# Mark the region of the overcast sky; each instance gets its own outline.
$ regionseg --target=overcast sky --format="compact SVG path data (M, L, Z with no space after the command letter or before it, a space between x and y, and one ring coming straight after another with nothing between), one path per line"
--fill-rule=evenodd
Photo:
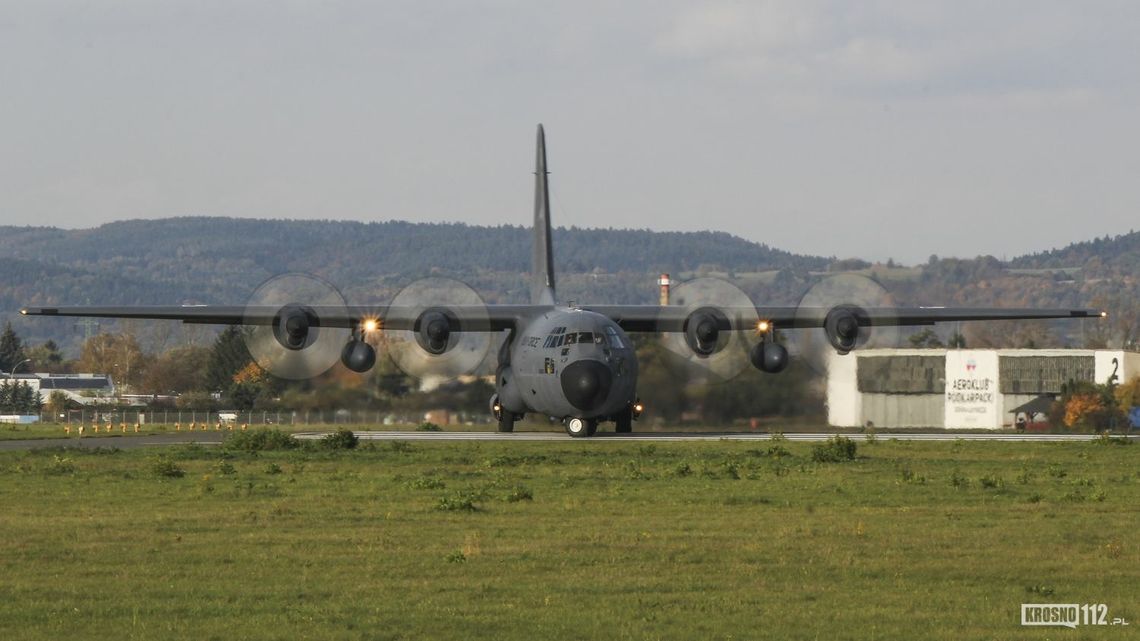
M1140 2L587 2L158 2L154 1L0 2L0 223L87 227L118 219L190 215L431 221L528 225L531 217L534 126L542 121L547 128L555 225L720 231L797 252L919 262L933 254L1011 256L1132 229L1140 215Z

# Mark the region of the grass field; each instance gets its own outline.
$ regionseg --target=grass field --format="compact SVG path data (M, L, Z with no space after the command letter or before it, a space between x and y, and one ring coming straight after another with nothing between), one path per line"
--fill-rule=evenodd
M752 639L1021 639L1134 638L1140 618L1137 590L1140 573L1140 447L1115 443L901 443L882 438L860 446L854 461L815 462L811 443L769 443L363 443L356 450L229 451L190 446L153 450L0 452L0 537L0 639ZM1129 628L1022 628L1018 616L1021 602L1107 603L1110 616L1130 620Z

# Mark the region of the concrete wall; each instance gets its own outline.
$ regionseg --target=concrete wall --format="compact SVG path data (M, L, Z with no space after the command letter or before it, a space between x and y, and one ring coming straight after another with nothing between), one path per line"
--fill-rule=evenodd
M1101 385L1108 382L1109 377L1115 373L1118 383L1124 383L1131 379L1140 375L1140 353L1106 350L1099 350L1095 352L1096 368L1096 382Z
M943 427L949 429L996 429L1012 426L1014 418L1010 410L1037 397L1040 393L1002 393L1001 358L1027 358L1020 376L1037 376L1034 361L1042 359L1056 358L1056 364L1047 361L1040 363L1040 379L1053 388L1059 374L1049 367L1076 368L1087 377L1089 358L1095 365L1094 380L1101 385L1115 372L1120 383L1140 375L1140 353L1105 350L862 350L844 356L832 355L830 359L827 394L829 424L839 427L863 426L869 421L880 427ZM914 355L945 357L945 392L939 394L867 393L859 391L860 363L865 359ZM1041 387L1029 381L1027 387Z
M834 426L851 427L862 425L862 395L857 392L857 357L854 352L842 357L833 351L829 351L827 386L827 407L829 424Z
M860 425L865 425L869 421L878 427L929 427L940 428L944 426L945 404L943 395L921 394L860 394L862 412Z

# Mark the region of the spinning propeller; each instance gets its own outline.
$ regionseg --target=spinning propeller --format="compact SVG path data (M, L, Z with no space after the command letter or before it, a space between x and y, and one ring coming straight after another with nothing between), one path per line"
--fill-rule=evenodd
M453 279L434 277L416 281L401 290L393 299L384 320L383 342L391 358L402 371L417 378L451 378L475 372L487 356L495 334L488 331L489 322L486 305L480 296L468 285Z
M735 285L720 279L704 277L683 283L673 289L671 295L675 302L686 310L683 331L665 333L664 344L673 357L665 360L684 375L706 376L716 382L728 381L741 373L749 364L749 352L755 340L758 317L752 299Z
M845 354L857 348L871 347L876 348L893 347L898 343L899 331L893 298L877 280L860 274L838 274L824 278L810 287L801 299L796 311L796 325L803 328L790 333L794 353L808 364L818 374L826 376L831 359Z
M246 345L250 354L261 368L277 377L295 380L311 378L325 372L337 361L351 336L351 329L343 320L347 315L346 303L339 291L331 284L314 276L294 273L271 278L256 289L245 307L244 322L250 328L246 334Z

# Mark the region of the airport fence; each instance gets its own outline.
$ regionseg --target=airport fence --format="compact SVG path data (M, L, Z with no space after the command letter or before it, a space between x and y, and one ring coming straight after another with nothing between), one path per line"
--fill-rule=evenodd
M429 421L443 423L486 423L490 420L486 415L456 413L445 416L442 421L431 413L396 413L380 410L351 410L347 409L323 410L251 410L243 411L178 409L153 410L141 409L78 409L55 415L45 410L38 416L41 423L73 424L148 425L236 425L259 426L338 425L355 426L412 425Z

